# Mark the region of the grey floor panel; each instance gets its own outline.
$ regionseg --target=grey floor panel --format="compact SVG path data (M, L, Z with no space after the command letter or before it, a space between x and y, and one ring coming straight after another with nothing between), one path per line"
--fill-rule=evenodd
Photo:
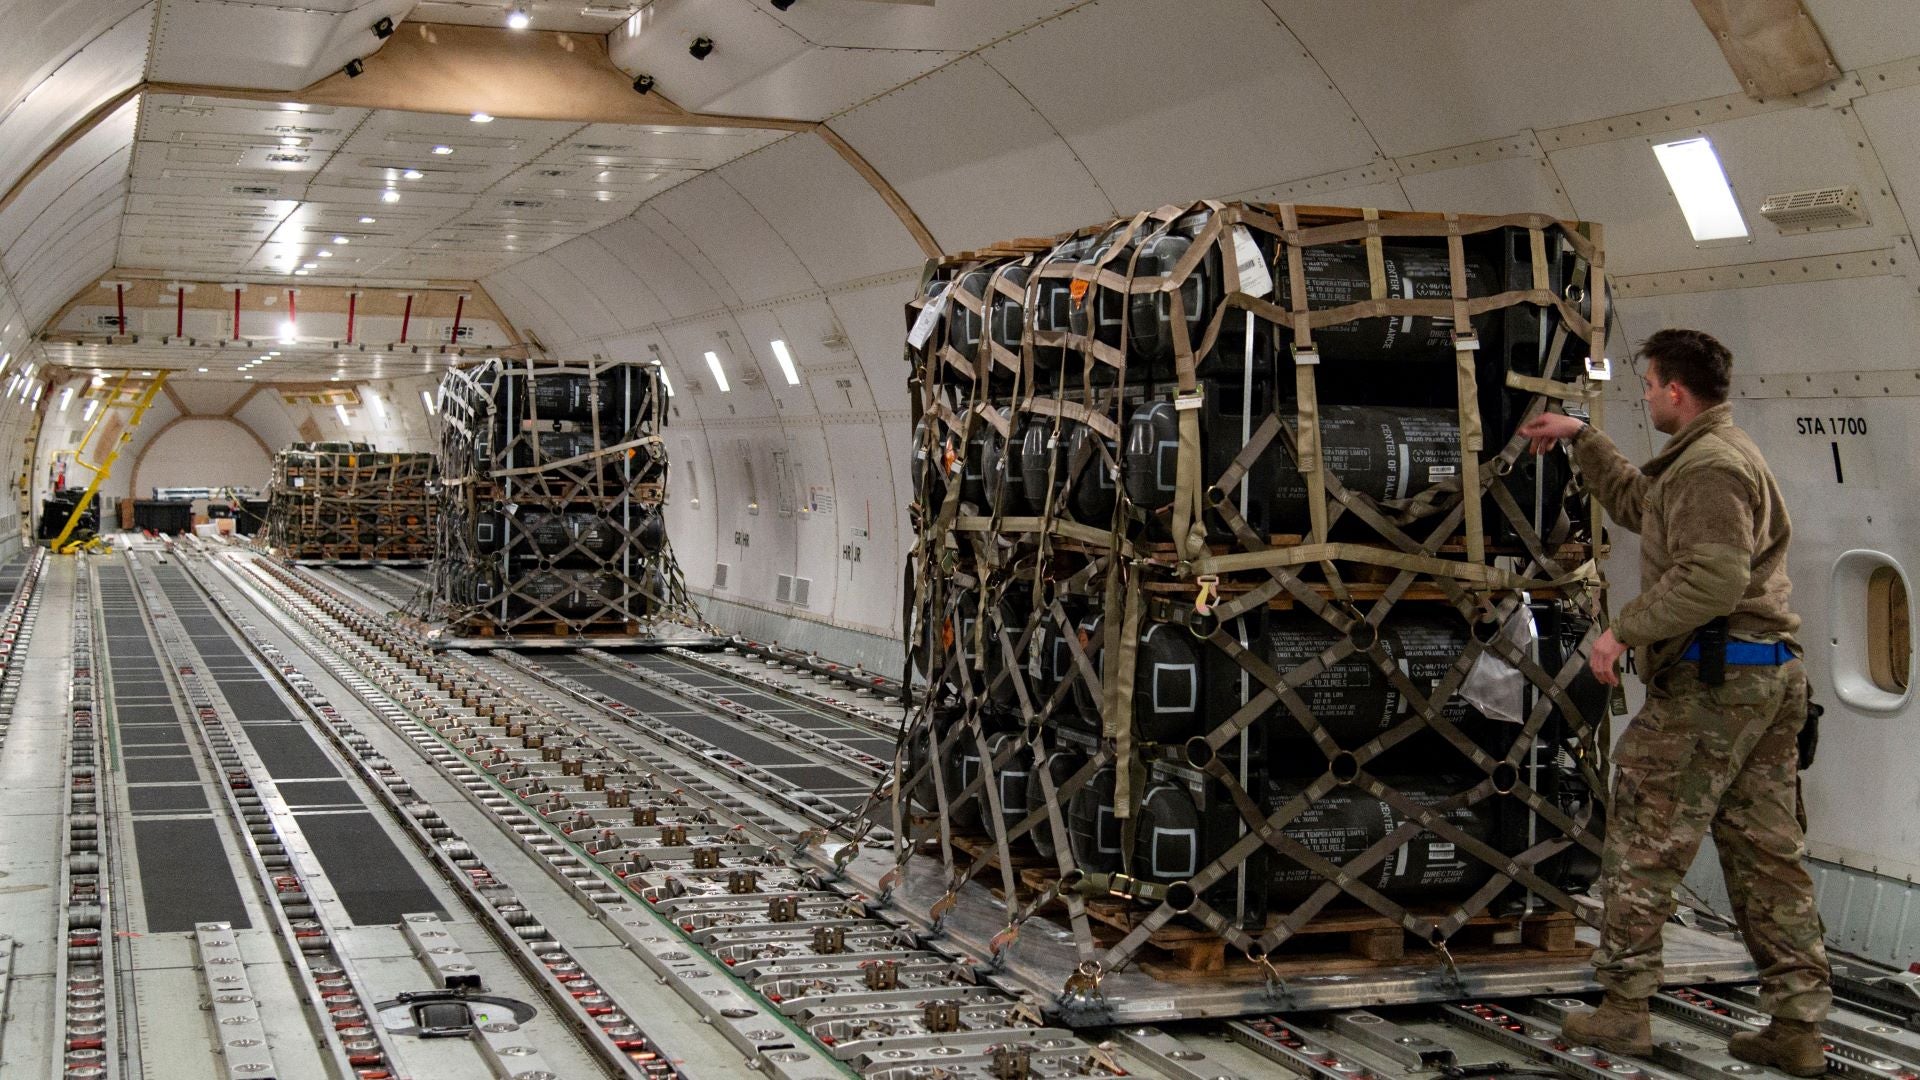
M185 734L177 725L123 728L118 732L118 739L124 746L148 746L166 744L185 745Z
M229 921L237 928L251 927L237 885L237 873L228 861L215 825L211 820L163 821L133 821L132 825L136 850L139 856L141 889L144 895L148 933L191 931L199 921Z
M210 808L204 789L199 786L167 785L163 786L134 786L128 788L129 803L134 812L154 811L205 810Z
M358 796L353 786L345 781L314 781L286 782L276 784L279 792L290 807L348 805L359 805L362 801Z
M256 750L270 775L276 780L306 778L334 778L340 775L339 771L327 758L305 728L289 724L275 725L244 725L245 734Z
M130 758L123 764L128 781L133 784L200 780L192 757L178 756L172 757Z
M354 923L363 925L397 923L403 914L443 910L403 854L369 814L362 814L296 815L302 832Z
M218 688L232 707L235 715L244 723L291 719L293 715L273 685L263 680L226 680L218 683Z

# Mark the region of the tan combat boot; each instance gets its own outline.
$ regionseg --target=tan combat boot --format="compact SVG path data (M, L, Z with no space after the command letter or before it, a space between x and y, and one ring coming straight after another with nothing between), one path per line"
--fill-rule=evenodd
M1728 1050L1732 1056L1753 1064L1773 1067L1796 1077L1818 1077L1826 1074L1825 1042L1816 1023L1774 1018L1766 1029L1736 1033L1729 1039Z
M1653 1047L1648 1006L1645 999L1620 998L1609 992L1600 1006L1593 1011L1569 1015L1563 1024L1563 1038L1571 1045L1589 1046L1612 1053L1643 1056L1651 1054Z

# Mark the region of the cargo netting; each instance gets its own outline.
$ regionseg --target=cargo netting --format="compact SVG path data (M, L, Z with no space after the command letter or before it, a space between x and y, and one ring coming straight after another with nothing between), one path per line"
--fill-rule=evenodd
M702 626L668 542L664 517L668 464L661 432L668 418L657 365L619 363L565 364L495 361L447 372L437 402L442 424L439 540L429 609L419 613L461 635L623 636L646 632L657 623Z
M430 557L433 531L433 485L438 471L433 454L381 452L364 443L294 443L274 455L263 540L266 545L294 561L424 561Z
M1610 695L1586 671L1586 652L1606 621L1592 505L1563 449L1535 457L1515 429L1546 408L1588 415L1599 410L1607 315L1599 228L1537 215L1489 217L1203 202L933 260L905 316L914 413L915 531L904 625L914 699L891 787L869 807L863 841L893 845L894 881L935 859L949 886L924 916L937 925L976 878L1004 905L1006 928L991 944L998 961L1035 917L1072 936L1079 963L1063 992L1085 994L1113 970L1284 972L1290 940L1334 930L1383 932L1450 963L1466 928L1560 926L1539 939L1564 953L1593 911L1574 899L1598 873Z

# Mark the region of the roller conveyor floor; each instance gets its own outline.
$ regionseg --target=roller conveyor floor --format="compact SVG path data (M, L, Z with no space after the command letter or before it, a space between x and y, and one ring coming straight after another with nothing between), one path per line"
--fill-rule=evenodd
M1559 1020L1577 998L1530 994L1399 1007L1289 1011L1284 1000L1247 1019L1065 1029L1046 998L1022 993L973 957L870 904L831 870L846 838L830 834L890 764L898 706L747 656L431 653L382 626L382 602L335 568L281 568L244 553L184 544L178 550L49 563L0 691L12 707L0 774L12 794L0 840L10 877L0 881L0 989L9 1005L0 1035L4 1074L489 1077L684 1076L1063 1077L1481 1077L1515 1067L1576 1079L1698 1080L1738 1070L1723 1051L1725 1033L1757 1020L1752 987L1738 982L1661 997L1652 1058L1618 1061L1557 1040ZM1915 1020L1863 989L1828 1024L1833 1072L1851 1079L1913 1080L1920 1057ZM48 901L82 887L89 862L60 848L79 828L81 764L64 777L47 763L81 753L79 687L100 714L97 855L104 918ZM471 1026L461 1038L426 1039L401 993L458 986L471 975L485 987L462 998ZM245 993L209 980L239 970Z

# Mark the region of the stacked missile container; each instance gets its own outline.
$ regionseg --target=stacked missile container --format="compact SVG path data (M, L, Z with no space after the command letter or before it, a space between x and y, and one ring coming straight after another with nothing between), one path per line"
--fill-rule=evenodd
M558 364L496 361L449 372L441 386L443 496L434 583L434 612L456 635L632 636L657 619L686 617L693 612L666 540L663 512L668 467L660 432L666 419L657 366L624 363Z
M1514 431L1539 410L1589 411L1605 377L1605 309L1599 228L1532 214L1498 218L1205 202L935 260L906 315L916 429L910 668L926 692L902 741L892 812L900 872L937 858L952 902L974 878L1005 899L1013 926L1040 913L1067 922L1086 970L1113 970L1178 928L1215 935L1228 955L1266 961L1323 916L1355 908L1435 943L1507 911L1569 911L1598 868L1606 697L1583 664L1604 609L1588 503L1563 451L1536 458Z
M438 466L433 454L377 452L370 444L345 442L294 443L275 455L267 511L266 544L296 561L425 561L431 554L433 501L431 490Z

